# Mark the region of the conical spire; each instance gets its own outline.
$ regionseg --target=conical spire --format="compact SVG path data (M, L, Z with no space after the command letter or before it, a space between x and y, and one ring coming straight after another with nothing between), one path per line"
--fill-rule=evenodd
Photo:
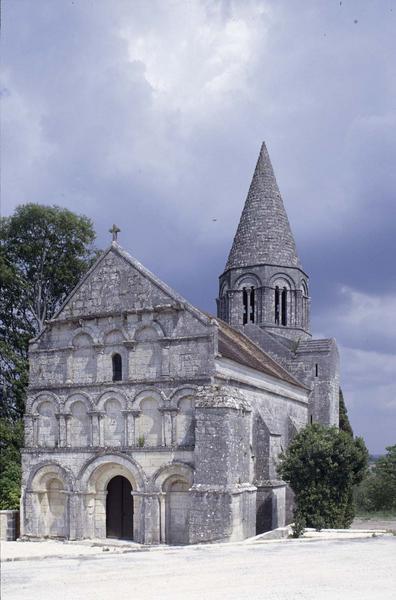
M265 143L263 143L245 204L225 269L251 266L261 264L268 264L292 267L300 267L300 263L297 253L295 243Z

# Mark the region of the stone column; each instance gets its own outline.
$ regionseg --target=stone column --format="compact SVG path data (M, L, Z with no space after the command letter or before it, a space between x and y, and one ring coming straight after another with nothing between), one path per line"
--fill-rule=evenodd
M159 498L163 495L163 492L142 492L132 491L131 493L133 497L139 498L140 511L140 515L136 515L134 510L134 518L138 519L140 531L136 531L138 539L136 541L147 544L158 544L161 540L161 517L160 502Z
M166 492L159 492L158 496L159 504L160 526L160 543L166 543Z
M95 447L100 445L99 442L99 413L96 411L88 411L88 414L90 418L91 424L90 428L91 432L91 445Z
M95 505L94 528L94 536L100 539L106 538L106 503L107 491L102 492L97 492L95 495Z
M38 413L34 413L33 415L32 413L33 433L33 446L38 446L39 438L39 415Z
M134 428L135 430L134 423L134 411L130 409L122 411L124 418L124 446L135 446Z
M301 290L296 290L295 293L296 300L295 303L295 326L300 327L304 328L304 321L303 300L303 294Z
M64 428L65 436L64 441L65 441L64 445L67 447L71 447L72 445L72 434L70 424L71 419L72 415L71 413L65 413L64 416Z
M99 432L98 439L98 445L100 446L104 446L105 444L105 438L104 423L105 413L103 412L98 412L98 434Z
M67 444L67 435L66 414L62 413L56 413L55 416L57 420L58 424L58 436L57 434L59 448L60 447L65 447Z
M63 493L67 494L67 504L68 508L67 512L68 518L67 528L69 535L69 540L74 540L79 539L80 535L79 534L80 506L80 498L76 492L72 491L66 491Z
M137 446L138 442L138 433L137 420L141 414L141 410L140 410L135 409L130 411L130 415L131 414L133 419L131 423L131 440L130 445L135 446Z
M162 419L162 434L163 446L168 447L175 445L176 441L176 415L179 410L175 407L166 407L159 409L163 416Z

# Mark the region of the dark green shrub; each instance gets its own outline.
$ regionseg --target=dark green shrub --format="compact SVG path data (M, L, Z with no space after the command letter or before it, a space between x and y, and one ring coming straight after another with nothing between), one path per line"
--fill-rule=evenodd
M296 506L295 519L304 519L307 527L312 527L318 530L325 528L342 528L349 527L354 516L352 491L354 486L363 479L367 467L368 453L362 438L353 439L350 434L339 430L335 427L328 427L318 424L308 426L299 432L285 453L281 457L278 473L290 486L296 495Z

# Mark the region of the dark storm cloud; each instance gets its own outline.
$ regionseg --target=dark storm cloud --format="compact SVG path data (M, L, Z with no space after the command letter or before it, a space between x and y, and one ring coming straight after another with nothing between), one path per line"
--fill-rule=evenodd
M113 221L121 225L121 243L134 255L200 307L213 311L218 277L224 266L263 138L267 143L304 266L310 275L314 332L339 339L343 363L343 384L356 432L364 434L373 452L395 441L396 302L395 245L396 200L395 17L394 2L308 0L303 2L253 0L192 2L76 0L72 2L3 0L3 212L9 215L18 203L32 201L63 205L93 217L102 247L110 241L107 231Z

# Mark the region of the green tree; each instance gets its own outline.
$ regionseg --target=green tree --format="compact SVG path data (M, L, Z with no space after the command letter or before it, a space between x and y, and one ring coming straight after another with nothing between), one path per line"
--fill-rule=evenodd
M380 457L376 462L371 470L355 492L356 501L359 509L370 512L381 511L385 511L396 512L396 445L386 447L387 452L385 456Z
M353 437L353 431L349 420L348 413L345 403L343 393L341 387L339 390L339 426L340 430L344 431Z
M21 473L20 456L20 448L23 442L23 424L21 419L15 422L0 418L0 509L19 509L20 483Z
M41 332L47 319L51 318L98 255L93 246L95 235L92 223L88 218L59 207L34 204L18 206L13 216L0 219L0 424L1 428L0 497L0 508L14 508L18 505L20 481L20 448L22 444L22 423L28 379L28 342Z
M35 204L27 204L18 207L13 216L0 219L0 366L1 416L13 419L19 418L23 415L25 394L27 382L27 363L28 341L42 331L46 320L52 317L97 255L92 245L96 235L92 223L87 217L77 215L66 209Z
M353 519L352 489L354 485L362 480L366 471L368 462L368 452L362 438L353 439L349 434L336 428L318 424L314 424L306 427L297 434L292 443L281 457L278 473L290 485L296 496L295 522L301 527L305 525L316 529L349 527Z

